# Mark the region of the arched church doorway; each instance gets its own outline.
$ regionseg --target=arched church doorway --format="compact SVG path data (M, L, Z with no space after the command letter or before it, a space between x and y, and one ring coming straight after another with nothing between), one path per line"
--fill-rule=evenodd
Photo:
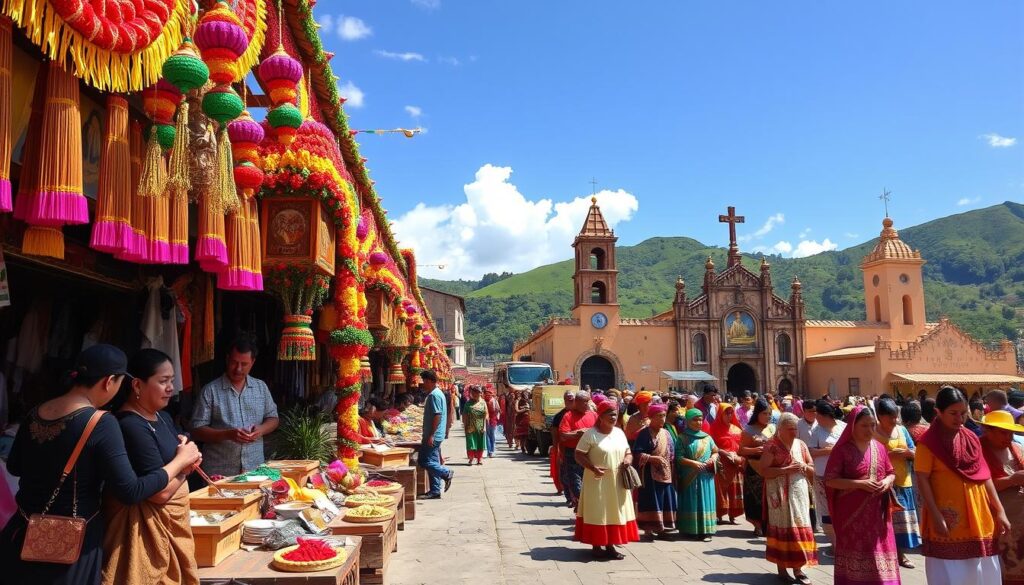
M582 364L580 370L580 386L589 385L592 390L602 389L607 390L616 386L616 377L614 367L610 361L604 357L598 355L594 355L586 359Z
M734 365L728 370L727 377L727 391L735 396L746 390L753 392L758 391L756 375L753 369L747 364L741 362Z
M793 393L793 385L791 381L787 378L782 378L778 384L777 390L778 390L777 394L780 396L784 396Z

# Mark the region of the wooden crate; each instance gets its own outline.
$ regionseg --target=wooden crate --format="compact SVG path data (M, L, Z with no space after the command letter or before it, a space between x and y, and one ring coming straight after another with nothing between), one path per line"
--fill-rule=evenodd
M360 460L363 463L381 468L408 467L410 462L410 457L413 452L412 449L401 447L394 447L382 452L372 448L362 448Z
M242 529L241 531L242 522L246 519L242 513L235 513L234 515L215 525L192 526L191 529L195 545L195 558L199 567L214 567L240 548ZM236 510L203 510L210 511L223 512Z
M248 481L242 482L234 482L229 479L223 479L215 482L215 484L223 489L243 490L244 489L260 489L269 486L273 483L273 480L266 480L258 482L252 482Z
M397 520L397 503L392 505L389 509L396 510L396 515L386 522L365 524L361 523L349 523L344 521L341 515L334 519L328 527L332 534L357 535L362 538L362 542L360 558L360 580L379 583L386 581L386 575L392 553L398 550Z
M340 568L325 571L308 573L290 573L278 571L270 566L274 551L251 551L240 550L228 558L217 567L199 569L200 584L245 583L249 585L360 585L360 560L361 538L356 536L349 536L353 544L347 547L348 557Z
M216 495L216 491L210 486L206 486L190 493L189 505L192 510L234 510L242 513L243 520L260 518L259 505L263 494L258 491L239 497L220 497Z

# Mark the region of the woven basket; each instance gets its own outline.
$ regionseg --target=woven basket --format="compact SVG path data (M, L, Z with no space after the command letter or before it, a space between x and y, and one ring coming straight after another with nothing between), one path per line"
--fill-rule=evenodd
M389 510L388 514L384 516L374 517L355 517L348 514L344 515L344 521L350 523L378 523L387 521L395 516L395 512Z
M403 486L397 482L391 482L391 485L382 487L372 487L366 486L358 491L361 493L371 493L375 492L379 494L392 494L401 491Z
M282 571L300 573L322 571L339 567L345 563L347 559L347 553L344 548L334 548L338 555L334 558L318 561L307 561L301 562L289 561L283 558L283 555L297 549L299 545L294 545L282 549L276 552L271 565L276 569Z
M396 502L393 497L382 495L378 495L378 501L371 502L367 501L352 501L352 496L349 496L345 501L345 506L351 508L355 508L366 504L383 507L387 507L392 505ZM364 493L359 495L365 495Z

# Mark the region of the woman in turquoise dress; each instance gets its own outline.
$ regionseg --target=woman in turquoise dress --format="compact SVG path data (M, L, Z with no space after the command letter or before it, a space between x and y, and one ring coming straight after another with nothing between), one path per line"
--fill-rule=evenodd
M708 543L716 530L717 520L714 475L718 460L718 449L710 435L701 430L704 420L703 415L700 410L693 408L685 412L686 426L680 435L675 448L677 471L677 486L678 498L677 527L681 534L701 538Z

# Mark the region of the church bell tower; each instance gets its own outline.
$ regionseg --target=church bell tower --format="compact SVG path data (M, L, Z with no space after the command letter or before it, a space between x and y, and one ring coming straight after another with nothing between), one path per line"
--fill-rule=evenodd
M615 254L615 245L617 238L607 224L598 206L596 197L592 197L590 207L585 223L573 243L575 251L574 292L573 316L581 319L580 313L584 307L610 306L617 307L617 274Z

